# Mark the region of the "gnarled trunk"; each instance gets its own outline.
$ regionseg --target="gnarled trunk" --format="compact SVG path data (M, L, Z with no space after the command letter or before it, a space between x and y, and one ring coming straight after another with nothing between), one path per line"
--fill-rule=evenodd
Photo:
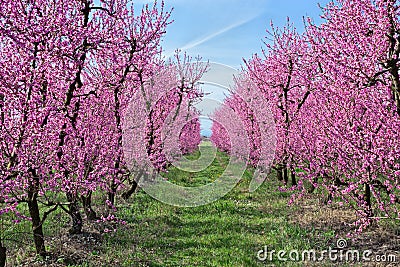
M142 169L132 181L130 181L131 186L130 189L122 194L122 198L126 200L130 198L133 193L135 192L138 187L139 180L140 180L144 173L144 172Z
M276 169L277 179L279 181L283 181L283 178L282 169L279 165Z
M373 217L373 213L371 199L371 189L369 184L367 183L364 185L365 189L364 199L365 201L367 206L366 208L366 212L368 217Z
M6 261L6 248L4 247L3 246L0 238L0 267L5 267Z
M294 172L292 169L291 174L291 179L292 185L297 185L296 176L295 170Z
M92 205L92 192L90 191L87 196L83 196L81 197L83 208L88 220L91 221L95 220L98 218L96 212L93 210Z
M111 205L115 205L115 199L116 193L115 184L113 183L112 182L111 187L108 193L108 200L110 201Z
M286 165L284 165L283 170L283 176L284 184L287 185L288 183L288 170Z
M71 193L67 193L67 199L69 203L68 207L68 211L71 218L72 224L72 225L69 231L70 234L78 234L82 233L83 222L78 203Z
M32 224L32 229L36 253L41 256L45 256L46 254L44 238L42 223L40 216L40 211L37 198L38 194L40 180L35 169L31 168L30 167L29 171L32 175L32 179L29 183L29 186L27 198L28 209Z
M30 216L32 220L32 227L34 242L37 255L44 256L46 255L45 247L43 230L42 223L40 217L40 213L38 203L36 196L32 196L34 197L27 201Z
M136 190L138 186L137 182L134 179L131 183L131 185L130 189L123 193L122 196L123 199L128 200Z

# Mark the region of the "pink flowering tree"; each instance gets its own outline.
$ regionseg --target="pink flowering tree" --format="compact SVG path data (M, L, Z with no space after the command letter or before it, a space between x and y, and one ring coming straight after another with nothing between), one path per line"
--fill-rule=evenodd
M193 61L190 57L177 54L174 62L169 62L147 81L143 83L142 90L136 93L124 117L124 145L130 168L140 170L140 176L147 173L149 166L158 172L167 170L166 168L176 155L195 149L200 142L200 127L198 119L198 114L193 105L202 95L198 83L203 74L207 69L208 65L199 59ZM126 199L137 185L137 180L128 192L122 194Z
M326 6L323 17L326 21L320 26L313 25L309 19L305 35L299 35L292 27L286 27L281 31L273 30L273 42L264 53L264 61L256 56L246 64L261 93L272 102L278 136L278 148L276 161L288 164L291 170L297 168L301 170L297 188L301 191L300 195L306 193L306 184L311 183L313 187L325 188L330 200L336 200L355 209L360 219L355 223L359 230L365 229L376 217L397 217L399 161L398 131L397 80L398 73L396 55L398 41L394 38L397 27L397 10L395 1L361 1L357 6L351 1L339 1Z
M307 32L308 40L312 46L314 59L319 65L318 75L314 83L315 91L304 115L305 124L303 129L304 149L302 155L305 164L303 168L315 186L321 185L329 192L331 199L338 198L344 203L354 208L360 218L356 223L360 231L378 217L398 217L398 196L399 158L400 152L398 142L399 134L397 130L399 126L398 105L398 73L397 64L398 44L396 39L398 26L396 1L361 1L355 6L352 1L338 1L337 5L332 3L325 8L323 17L325 21L321 26L309 25Z
M111 46L96 54L94 60L95 64L90 70L93 78L90 82L104 89L101 94L99 104L103 106L106 102L109 107L107 121L113 125L113 130L109 133L113 137L106 150L114 155L110 162L114 163L109 169L108 200L110 205L114 205L117 189L127 180L134 183L134 179L129 179L136 174L131 173L125 162L123 150L123 117L130 102L135 100L135 94L143 91L144 86L148 83L152 76L161 71L163 63L160 58L161 54L160 42L169 22L170 12L164 12L164 2L159 7L156 2L151 8L148 4L139 12L135 12L132 4L129 9L126 4L114 3L113 18L107 21L107 26L110 30L109 42ZM90 202L90 191L84 202ZM139 117L144 114L137 114Z
M91 2L85 2L85 15L83 23L83 28L93 24L93 28L86 39L83 39L83 50L79 57L79 63L76 75L66 94L64 105L69 121L63 124L60 134L59 150L57 154L59 161L60 172L65 176L64 180L73 181L66 193L69 204L68 211L72 218L73 226L70 233L79 233L82 228L82 218L79 211L79 199L81 199L88 219L92 220L97 217L91 206L91 192L98 186L108 189L109 204L113 205L116 190L124 177L128 176L122 155L122 139L121 116L132 91L140 90L140 84L143 77L151 75L157 68L158 57L161 51L160 40L168 23L169 13L164 12L162 2L160 11L155 3L151 9L147 4L137 16L130 1L122 1L105 3L98 7L94 6ZM93 105L87 105L88 111L83 108L82 95L88 101L93 101ZM96 115L91 111L96 109L105 113ZM104 166L104 162L113 162L113 165ZM71 108L72 115L69 115L67 106ZM87 99L89 95L97 100ZM105 105L111 109L98 107ZM68 133L69 125L72 131ZM70 144L65 144L67 138ZM99 168L95 163L101 164ZM91 117L87 115L92 113Z
M252 82L250 77L246 72L242 72L238 77L235 77L235 86L231 88L232 94L225 99L223 104L212 116L213 120L211 142L218 148L229 153L230 155L241 159L257 169L257 175L266 176L262 173L269 169L274 157L276 142L275 123L274 125L273 117L268 104L263 97L259 94L258 87ZM261 183L251 183L251 190L255 189ZM239 145L242 149L231 149L234 143ZM232 118L231 112L235 114L236 118Z
M215 121L213 121L211 129L212 133L210 139L214 146L218 148L220 151L227 152L229 153L231 149L229 135L227 131L223 125L224 115L219 113L222 113L223 111L222 109L218 109L213 115L217 118L219 122Z
M264 96L270 103L277 129L278 139L278 148L275 160L279 176L287 183L287 169L299 176L296 180L292 174L293 189L299 189L300 193L292 196L302 196L307 192L308 184L321 188L320 192L326 192L330 201L336 200L340 203L354 208L360 219L354 223L360 232L375 219L383 218L398 218L398 193L400 188L398 181L400 164L399 159L400 152L399 147L398 55L399 53L398 6L396 1L353 1L344 0L330 3L324 10L322 25L316 26L308 19L305 34L300 34L289 24L281 30L272 27L272 42L266 45L262 58L256 55L246 63L248 75L257 86L253 93ZM213 124L213 142L222 149L227 150L226 135L223 124ZM231 97L226 101L241 112L246 113L246 109ZM222 109L215 114L223 120L225 113ZM259 122L265 121L259 118Z
M119 162L121 133L118 120L123 96L129 97L130 92L140 89L140 75L150 75L160 50L159 45L160 37L165 31L169 14L158 10L156 5L152 8L146 7L138 17L134 15L132 6L126 1L101 2L101 6L95 6L91 0L62 2L46 1L22 1L18 2L2 1L0 5L1 56L0 101L1 122L0 129L2 152L0 159L1 183L0 199L3 206L0 213L11 212L17 214L16 205L27 203L37 254L46 255L43 234L43 223L50 213L60 207L70 215L73 223L72 234L82 230L82 219L79 209L79 199L82 195L85 211L90 211L90 193L97 188L106 188L123 168L119 164L108 165L103 162ZM65 194L65 201L60 201L60 193Z
M183 154L187 154L192 153L197 150L200 143L201 143L200 126L200 121L198 117L195 117L186 124L185 125L179 135L179 148Z
M301 110L304 104L313 90L313 86L312 82L315 70L315 65L310 58L310 49L302 35L298 34L295 28L289 21L282 29L274 27L271 23L271 31L266 32L272 37L271 42L265 43L265 49L263 49L263 58L256 55L249 61L245 61L248 73L254 83L256 84L262 95L270 104L277 130L277 147L275 161L275 167L278 179L288 183L290 170L292 185L296 185L296 174L295 170L297 162L296 152L297 148L298 131L297 126L301 119Z
M69 191L69 184L64 178L66 174L59 171L59 167L63 165L61 148L68 132L76 132L77 112L80 102L77 98L72 103L72 93L76 91L84 98L81 88L81 77L82 67L89 45L86 45L90 28L96 27L95 23L89 23L87 11L72 12L86 8L90 4L74 1L60 5L50 1L34 2L17 2L1 1L1 44L2 54L1 61L2 73L1 77L2 113L1 129L2 151L1 167L2 175L2 201L7 205L27 202L37 254L45 255L42 225L47 216L58 207L46 194L52 192ZM40 216L38 198L43 198L49 209ZM97 42L96 36L92 37L93 44ZM69 140L74 143L75 136Z

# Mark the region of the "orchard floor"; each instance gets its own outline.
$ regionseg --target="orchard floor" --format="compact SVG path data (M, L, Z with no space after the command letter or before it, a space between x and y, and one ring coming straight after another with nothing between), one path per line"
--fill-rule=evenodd
M243 179L230 193L221 199L208 205L192 208L181 208L167 205L153 199L140 189L128 202L118 198L118 216L128 223L124 226L120 226L116 232L103 233L105 228L112 229L115 225L97 223L85 225L84 234L72 236L67 234L68 218L61 213L55 213L45 226L47 247L50 254L46 260L35 257L31 237L27 233L30 224L23 223L6 227L5 236L10 238L6 244L9 250L7 266L191 266L373 266L400 266L395 263L364 262L360 263L336 263L326 260L322 262L278 261L276 253L273 261L261 261L257 259L257 252L267 246L268 250L296 250L301 251L313 249L320 251L336 246L336 241L340 238L344 238L351 229L348 224L354 220L353 212L340 207L320 205L321 200L315 197L310 197L294 206L287 206L290 194L276 190L279 185L272 174L256 192L249 193L248 188L252 173L248 169ZM399 224L392 222L382 222L379 226L375 226L353 240L347 238L348 248L362 250L372 249L374 253L382 255L395 255L400 263L400 251ZM210 182L222 172L229 158L224 154L217 151L217 156L212 165L202 172L189 174L172 168L166 176L177 184L198 185ZM94 200L100 204L102 196L96 196ZM191 155L192 160L199 155ZM96 207L100 213L102 207Z

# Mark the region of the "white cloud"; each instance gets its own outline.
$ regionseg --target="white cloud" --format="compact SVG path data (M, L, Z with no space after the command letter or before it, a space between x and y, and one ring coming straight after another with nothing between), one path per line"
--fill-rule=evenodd
M206 42L212 39L229 31L236 28L241 26L255 18L253 17L247 19L236 22L228 26L209 35L202 38L202 39L191 42L187 44L180 49L184 50L187 50L193 48Z
M134 0L133 3L136 4L143 4L154 3L154 0Z
M219 36L230 31L243 25L251 21L260 15L258 14L252 16L233 23L215 32L203 37L200 39L192 41L186 44L180 48L179 49L183 51L187 51L188 50L196 47L213 39L214 38ZM168 57L172 56L175 52L171 52L166 55Z

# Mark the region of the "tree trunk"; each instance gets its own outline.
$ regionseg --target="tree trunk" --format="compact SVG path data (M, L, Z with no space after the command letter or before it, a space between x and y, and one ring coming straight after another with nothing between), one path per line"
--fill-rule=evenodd
M6 248L4 247L3 246L0 238L0 267L5 267L6 261Z
M36 252L37 254L41 256L45 256L46 254L42 224L40 217L40 213L38 204L36 196L34 196L28 200L28 203L29 213L32 220L32 228L34 241Z
M116 193L112 187L111 187L109 192L108 193L108 199L113 206L115 205L115 197Z
M32 168L29 168L29 171L32 175L32 179L29 183L29 188L27 197L27 201L29 213L31 218L33 235L36 252L39 255L44 257L46 254L44 238L42 222L40 216L40 211L37 199L38 190L40 181L38 176L36 170Z
M288 183L288 170L286 164L283 168L283 174L284 184L287 185Z
M292 185L297 185L296 176L296 175L295 171L291 171L291 177Z
M318 178L313 178L313 184L312 182L311 187L308 191L308 193L313 193L315 191L316 187L313 185L316 184L318 182Z
M113 206L115 205L115 199L117 191L117 189L119 185L115 183L115 181L113 178L110 185L110 188L108 192L108 199ZM118 167L119 169L119 165L115 165L117 169Z
M135 192L138 187L139 180L140 180L144 173L143 169L142 171L140 171L136 177L131 181L131 185L130 189L122 194L122 198L126 200L130 198L133 193Z
M91 221L93 221L97 219L98 218L96 212L93 210L92 205L92 192L90 191L87 196L83 196L81 197L82 201L83 208L88 220Z
M282 169L279 165L276 170L277 174L277 180L279 181L283 181L283 178Z
M80 212L78 203L71 193L67 193L67 198L68 202L70 202L68 206L69 208L69 214L71 218L72 222L72 226L69 231L70 234L78 234L82 233L82 229L83 225L82 217Z
M126 200L128 200L136 190L138 186L137 182L134 179L131 184L131 185L130 189L122 194L122 198Z
M366 211L368 218L373 217L373 213L371 199L371 188L367 181L364 185L365 192L364 199L365 201L367 206L366 209ZM367 168L369 178L371 178L371 170L369 166ZM370 142L370 146L371 148L371 144Z
M366 210L368 218L373 216L371 200L371 189L369 184L367 183L364 185L365 189L365 201L367 206L367 210Z

